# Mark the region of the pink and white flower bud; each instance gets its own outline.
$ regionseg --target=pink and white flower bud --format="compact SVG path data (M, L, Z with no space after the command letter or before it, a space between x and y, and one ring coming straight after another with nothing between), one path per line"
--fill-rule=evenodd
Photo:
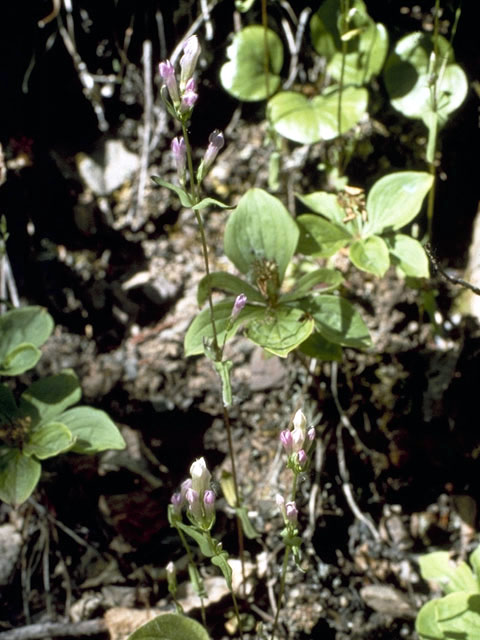
M307 421L305 416L301 410L297 410L297 411L293 419L293 424L295 429L296 428L300 429L306 433L306 429Z
M180 97L174 68L170 61L166 59L166 61L160 63L159 68L159 72L162 79L167 89L171 99L174 105L178 105L180 102Z
M286 519L286 516L285 501L282 495L278 493L277 493L275 497L275 500L276 504L280 511L284 519Z
M183 47L183 55L180 61L180 67L181 71L180 80L180 85L181 89L185 89L188 81L192 78L194 73L201 50L200 45L196 36L192 36L187 39Z
M204 504L204 508L206 517L209 518L214 514L215 508L215 502L216 498L215 493L211 490L207 490L204 494L203 500Z
M171 497L171 504L173 505L175 513L180 516L182 509L183 505L185 501L185 499L180 492L175 492Z
M297 452L303 448L305 439L305 432L301 428L295 427L291 433L292 439L292 445L293 451Z
M192 482L191 478L187 479L181 483L181 487L180 491L183 499L185 500L186 491L190 488L192 487Z
M197 459L190 467L190 472L192 484L192 489L195 490L201 497L208 490L210 485L211 475L206 466L204 458Z
M247 301L247 296L242 293L237 296L232 310L231 317L234 320L243 309L244 308Z
M293 444L292 433L290 430L286 429L281 432L280 436L280 440L283 447L287 455L291 455L293 451Z
M298 512L295 501L290 501L292 502L287 502L285 505L286 517L289 522L293 524L296 524L298 520Z
M209 143L203 158L197 172L197 179L199 183L204 179L215 160L219 151L224 145L224 137L222 132L216 129L209 135Z
M198 98L198 94L193 90L185 90L182 96L180 107L180 113L184 114L191 110L194 106Z
M308 457L304 449L300 449L297 454L297 459L300 466L303 467L307 463Z
M177 170L177 174L182 184L184 182L186 166L186 145L185 141L183 137L174 137L171 143L171 148L174 158Z
M201 520L202 516L202 506L200 501L198 492L191 488L186 491L186 498L188 505L188 509L191 515L197 520Z

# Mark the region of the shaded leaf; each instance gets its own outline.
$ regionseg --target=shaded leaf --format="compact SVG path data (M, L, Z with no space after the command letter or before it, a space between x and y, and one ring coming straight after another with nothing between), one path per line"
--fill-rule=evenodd
M340 286L344 279L340 272L334 269L323 268L319 268L302 276L297 280L293 289L280 297L279 302L284 303L294 301L309 295L320 293L326 293L334 290Z
M48 423L37 428L28 439L23 448L24 455L29 456L34 456L41 460L55 456L71 448L76 439L66 426L59 421Z
M340 297L326 294L304 299L299 302L303 309L313 316L316 328L326 340L343 346L363 349L371 346L371 339L367 328L359 313L351 303Z
M81 388L77 377L72 370L66 370L59 374L41 379L33 383L21 396L19 408L22 413L28 415L32 418L32 429L34 430L40 426L56 420L63 411L80 400L81 396Z
M41 464L33 458L25 456L18 450L5 447L0 447L0 499L11 505L17 505L27 500L34 490L40 478L41 472Z
M358 268L362 270L373 274L380 277L384 275L390 265L390 261L388 248L384 240L377 236L371 236L355 241L350 248L350 258L353 264Z
M208 297L209 283L212 290L216 289L237 295L243 293L247 296L247 300L251 302L259 302L263 303L264 299L260 292L251 285L240 278L234 275L224 272L213 272L208 276L204 276L198 285L197 294L197 302L200 307L207 301Z
M347 245L353 238L345 228L331 222L315 214L305 214L297 217L297 223L300 230L300 237L298 245L298 251L306 255L312 255L320 257L329 257L335 254L339 250Z

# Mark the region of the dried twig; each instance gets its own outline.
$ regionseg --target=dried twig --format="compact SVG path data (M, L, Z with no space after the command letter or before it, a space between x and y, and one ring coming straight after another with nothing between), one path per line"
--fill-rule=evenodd
M480 288L473 285L467 281L459 277L454 276L447 273L439 263L434 253L433 249L431 245L427 243L424 247L431 264L434 271L439 273L444 279L454 284L461 286L470 290L477 295L480 295Z
M2 632L0 632L0 640L26 640L45 639L51 637L76 637L80 638L84 636L95 635L107 632L107 628L103 618L98 618L92 620L77 622L79 623L63 622L51 622L34 624Z

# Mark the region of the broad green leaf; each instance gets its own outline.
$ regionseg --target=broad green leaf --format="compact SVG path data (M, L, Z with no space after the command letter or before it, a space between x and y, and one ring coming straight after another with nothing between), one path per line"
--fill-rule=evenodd
M453 639L460 638L463 640L478 640L480 637L480 594L468 592L456 592L439 599L436 603L436 614L438 619L438 623L443 632L446 639Z
M250 322L246 330L247 336L254 342L269 352L280 357L285 357L302 343L312 333L314 326L314 319L303 313L301 309L279 306L273 309L264 309L262 316L256 318Z
M217 555L213 556L211 560L212 564L219 567L225 579L227 586L230 591L232 590L232 570L228 562L228 556L226 552L224 552Z
M323 191L319 191L304 195L296 194L297 198L305 205L311 209L315 213L322 215L332 222L342 225L346 214L345 210L339 202L337 194L330 193Z
M382 277L390 266L390 261L388 248L384 240L377 236L369 236L355 241L351 246L349 255L352 262L356 267L362 270L373 274L377 276Z
M29 306L23 308L11 310L0 317L0 375L17 375L34 366L39 359L40 353L37 348L41 346L51 334L54 325L53 320L44 308L37 306Z
M191 208L195 211L199 211L208 207L215 207L219 209L234 209L229 204L225 204L219 200L215 200L215 198L204 198Z
M397 264L406 276L429 278L429 264L427 256L421 244L415 239L403 234L396 234L393 236L385 238L390 254L393 258L393 263Z
M370 24L359 28L358 33L348 44L355 49L346 54L343 81L345 85L360 85L367 84L372 77L379 74L383 66L388 50L388 33L383 24L375 23L369 19ZM327 67L327 73L338 82L341 82L343 58L342 52L338 51L334 54Z
M438 551L419 557L419 563L422 577L426 580L432 580L438 583L446 594L460 591L478 591L478 586L471 570L465 562L461 562L457 565L452 561L448 552Z
M41 460L55 456L71 448L76 439L62 421L48 423L37 428L31 435L23 448L23 453L28 457L33 456Z
M208 297L209 283L212 290L216 289L236 295L243 293L247 296L247 300L251 302L266 302L260 292L251 285L240 278L234 275L224 272L213 272L208 276L204 276L198 285L197 294L197 302L200 307L207 301Z
M102 411L91 407L81 406L66 411L58 416L58 420L66 426L75 438L75 442L70 450L75 453L86 454L94 454L104 450L117 449L125 449L125 442L117 427L108 415Z
M59 374L41 379L32 384L21 396L19 408L22 414L29 415L32 419L32 428L34 431L38 427L58 419L59 415L66 409L80 400L81 396L81 388L77 377L72 370L66 370Z
M337 51L341 50L341 45L340 36L338 28L338 17L340 5L339 0L325 0L320 6L318 10L312 17L310 21L310 33L313 46L318 54L325 57L330 60Z
M420 610L417 616L415 624L415 628L420 637L421 640L445 640L441 627L439 625L437 617L437 606L438 600L431 600L424 605Z
M26 457L18 450L4 447L0 447L0 499L11 505L17 505L27 500L34 490L40 478L41 470L41 466L39 462L32 458Z
M364 88L347 87L341 92L341 127L338 126L338 105L340 97L340 93L335 87L331 87L322 94L310 100L300 93L289 91L279 93L269 100L268 107L269 119L277 133L290 140L304 144L312 144L322 140L330 140L346 132L359 122L367 110L368 94Z
M314 331L307 340L306 340L300 345L299 350L309 356L309 357L316 358L323 361L341 361L342 357L342 350L341 346L330 341L324 338L318 331Z
M228 257L242 273L246 274L251 271L256 261L265 259L275 261L278 268L279 281L282 282L287 267L296 249L299 233L297 226L285 207L278 199L259 188L254 188L248 190L240 200L235 210L231 213L226 225L224 239L225 252Z
M468 89L468 82L462 69L454 64L453 49L443 36L438 36L437 42L438 52L434 67L431 66L433 47L432 36L416 31L399 40L386 62L384 76L387 89L393 106L407 117L423 119L427 126L431 125L431 111L438 113L440 126L445 123L449 114L459 107L465 99Z
M9 376L16 376L34 367L41 357L41 351L32 344L24 343L17 346L10 351L1 364L0 369L0 375Z
M128 640L210 640L210 636L202 625L194 620L179 614L168 613L157 617L145 624L128 637Z
M297 223L300 230L300 237L298 245L298 251L306 255L312 255L320 257L329 257L352 241L352 237L345 227L341 227L337 224L324 219L321 216L313 214L305 214L297 217Z
M234 335L242 323L247 323L253 318L263 314L263 307L254 307L248 303L232 323L231 320L231 315L234 299L230 299L214 305L215 324L217 332L217 336L220 346ZM187 331L184 341L185 356L198 355L204 353L204 340L213 338L213 334L211 322L210 309L207 307L198 314L193 321Z
M327 294L303 299L298 303L305 311L313 316L316 328L326 340L347 347L363 349L371 346L371 339L367 328L359 313L351 303L341 297Z
M168 189L176 193L178 196L183 207L188 208L193 208L193 204L190 195L181 187L172 183L165 181L160 178L156 176L152 176L152 180L158 185Z
M244 28L235 35L232 43L227 50L227 55L230 61L224 64L220 71L220 78L223 88L236 98L243 101L256 101L265 99L277 91L281 81L279 74L283 64L283 46L281 40L274 31L267 29L268 62L268 71L266 75L265 46L265 33L263 27L259 25L253 25Z
M363 229L363 235L379 234L386 231L398 230L413 220L420 211L423 201L431 187L433 182L432 176L425 172L403 171L387 175L376 181L368 194L366 205L368 219Z
M297 280L293 289L280 297L279 302L284 303L294 301L309 295L313 295L319 293L326 293L334 290L340 286L344 279L340 272L334 269L323 268L319 268L302 276Z

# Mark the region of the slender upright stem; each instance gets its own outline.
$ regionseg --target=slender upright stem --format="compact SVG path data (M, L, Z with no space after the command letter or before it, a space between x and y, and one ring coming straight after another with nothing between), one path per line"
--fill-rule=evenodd
M274 639L275 632L278 624L278 620L282 601L285 589L286 576L290 551L290 546L287 545L285 548L282 566L280 588L278 597L277 602L277 609L275 615L271 636L271 640L275 640Z
M198 574L198 570L189 545L180 527L176 527L177 532L184 547L186 551L189 563L193 566ZM202 624L206 627L206 615L205 610L204 599L202 595L200 595L201 613L202 620Z

